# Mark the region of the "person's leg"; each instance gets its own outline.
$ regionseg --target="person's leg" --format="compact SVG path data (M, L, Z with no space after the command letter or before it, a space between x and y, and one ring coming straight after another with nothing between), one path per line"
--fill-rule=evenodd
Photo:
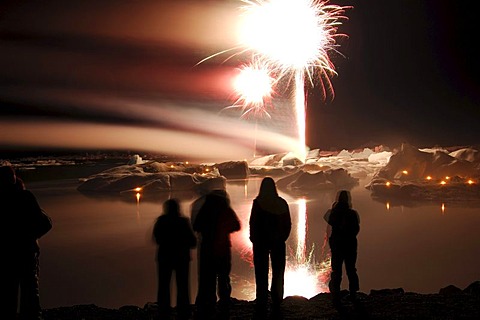
M25 256L21 269L20 288L20 319L41 319L42 312L41 311L39 293L39 253L32 253Z
M189 285L189 260L185 261L182 261L176 264L176 275L177 297L177 311L179 315L179 318L184 319L188 318L191 312L190 308Z
M196 302L197 310L201 316L206 316L214 311L215 306L217 298L216 295L216 262L212 253L204 248L202 250L199 262L199 268L198 291Z
M356 242L355 244L348 248L348 249L345 256L345 268L349 283L349 288L350 294L353 298L354 297L356 292L359 290L359 280L356 267L357 253Z
M170 287L171 279L173 270L171 264L163 261L157 261L158 280L157 297L157 304L161 312L164 313L169 311L171 306Z
M20 267L16 262L16 258L11 256L7 254L5 257L6 259L2 261L3 268L1 277L0 282L0 293L2 298L0 298L0 309L5 317L5 319L16 319L17 315L18 299L20 279L19 270L20 272Z
M271 290L272 300L273 304L279 306L283 300L284 288L284 278L286 259L286 248L285 243L279 243L274 246L271 251L272 273L272 279Z
M220 303L225 306L229 306L230 302L231 293L232 289L230 280L231 264L231 252L228 252L224 257L220 257L218 262L219 262L217 271L218 277L218 294Z
M340 292L340 288L342 279L342 267L344 259L343 251L338 248L333 247L331 250L331 271L329 285L329 289L332 294L337 294Z
M253 244L253 255L255 276L256 290L256 305L262 305L268 303L268 280L269 254L269 250L263 246Z

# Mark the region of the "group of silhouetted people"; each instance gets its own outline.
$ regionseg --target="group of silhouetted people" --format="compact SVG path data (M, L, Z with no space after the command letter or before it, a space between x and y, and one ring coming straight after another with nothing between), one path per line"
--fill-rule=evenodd
M178 319L189 319L192 314L189 285L189 269L191 258L191 249L197 247L198 269L198 290L195 302L195 319L210 319L215 315L217 305L221 312L229 313L232 289L230 277L232 259L230 234L241 230L241 223L230 203L229 194L223 189L211 191L203 195L192 204L191 219L182 215L178 199L169 199L163 203L163 212L156 220L153 229L153 238L157 245L157 270L158 282L157 301L160 319L168 319L171 312L171 296L170 283L174 272L177 291L176 301ZM34 195L26 189L21 179L16 176L12 166L0 166L0 200L4 230L0 232L2 236L3 252L1 280L1 299L2 313L8 319L17 319L17 312L21 319L41 319L41 310L39 298L39 249L38 240L52 228L52 221L39 205ZM288 202L278 195L275 182L270 176L262 180L257 197L253 200L249 222L250 240L253 246L253 259L256 289L255 312L259 319L266 318L270 294L273 314L280 311L284 293L284 276L286 264L286 243L292 226ZM360 286L356 270L357 248L357 235L360 229L359 215L352 207L349 191L343 190L338 193L337 200L323 217L328 223L328 237L331 250L331 275L329 287L334 303L339 303L343 264L349 281L349 295L353 300ZM271 279L270 292L268 285L270 265Z
M179 203L174 199L167 200L164 204L164 212L156 221L153 233L158 246L157 264L158 268L158 305L160 309L160 315L167 316L170 312L170 282L172 271L176 270L177 298L177 310L179 319L188 319L192 313L189 297L189 274L190 250L197 245L198 270L198 290L195 302L196 310L195 319L211 319L215 313L217 304L221 312L228 312L231 302L231 286L230 275L232 264L230 235L241 229L241 224L230 204L229 196L225 190L214 190L198 198L192 205L191 221L180 214ZM290 234L292 224L288 202L278 195L275 181L270 177L265 177L262 181L258 195L253 201L249 222L250 240L253 246L253 260L256 286L255 315L260 319L266 318L270 295L273 315L280 312L284 291L284 278L286 263L286 242ZM335 303L339 302L343 263L349 280L350 297L354 299L359 287L358 277L356 272L357 244L356 237L359 231L359 217L357 212L352 209L349 191L342 190L338 195L338 199L324 217L328 224L328 232L331 255L332 272L329 287ZM270 265L271 267L271 280L270 291L268 284Z

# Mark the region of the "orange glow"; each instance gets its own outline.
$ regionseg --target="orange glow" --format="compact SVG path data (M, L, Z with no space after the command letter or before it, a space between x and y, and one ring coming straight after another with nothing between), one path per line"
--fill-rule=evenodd
M385 185L388 187L392 186L391 185L391 184L388 180Z
M136 192L139 192L143 189L141 187L137 187L134 189Z
M388 201L386 204L386 209L389 210L390 210L390 204Z
M186 161L185 164L188 165L189 163L190 162Z
M432 180L432 177L431 176L427 176L426 179L427 180Z
M408 174L408 171L407 170L403 170L402 173L406 175Z
M446 181L443 180L439 183L442 185L446 185Z
M445 179L448 180L451 178L448 176L446 176Z
M446 213L445 212L445 205L446 204L442 203L441 208L442 214Z
M467 184L471 185L475 183L474 182L472 179L469 179L467 182Z

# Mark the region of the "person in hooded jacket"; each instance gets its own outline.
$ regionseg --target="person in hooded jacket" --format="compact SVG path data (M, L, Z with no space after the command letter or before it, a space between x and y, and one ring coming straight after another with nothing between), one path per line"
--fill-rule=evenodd
M8 165L0 167L0 213L4 230L0 233L1 237L0 241L4 245L2 251L2 270L0 284L0 308L5 319L17 319L17 311L19 311L19 319L42 319L42 314L39 293L39 262L40 248L38 240L52 228L51 218L41 209L35 197L30 191L25 189L23 182L17 177L14 168Z
M359 289L359 280L356 269L357 249L357 238L360 228L360 221L359 216L356 210L352 209L350 193L346 190L341 190L337 196L337 200L332 206L332 208L325 213L324 218L328 223L327 234L329 234L329 244L331 251L331 272L329 284L329 289L333 296L334 302L338 302L342 277L342 268L344 263L349 283L349 293L351 299L355 299L356 293Z
M210 317L214 311L217 299L216 288L218 283L218 297L220 308L225 311L229 309L231 302L231 291L232 291L230 279L231 265L231 245L230 234L240 230L241 226L240 221L235 212L230 205L230 201L226 190L214 190L206 195L205 200L193 222L193 229L200 234L199 256L198 267L198 292L196 300L197 310L201 317Z
M158 280L157 303L159 307L161 315L166 316L170 313L171 309L170 284L173 270L175 272L175 276L177 291L177 307L179 318L188 318L191 312L190 307L189 284L189 266L191 258L190 252L196 245L196 238L193 232L189 218L181 216L178 200L174 199L169 199L163 203L163 214L158 217L154 225L153 232L153 236L157 246L157 262Z
M286 241L290 235L291 227L291 218L288 203L278 195L275 182L271 177L265 177L262 181L258 195L253 202L249 221L250 233L250 239L253 245L253 254L256 289L256 307L258 312L266 309L268 300L268 287L269 259L271 259L272 274L271 287L271 297L274 308L278 308L283 301L284 287L284 276L286 261Z

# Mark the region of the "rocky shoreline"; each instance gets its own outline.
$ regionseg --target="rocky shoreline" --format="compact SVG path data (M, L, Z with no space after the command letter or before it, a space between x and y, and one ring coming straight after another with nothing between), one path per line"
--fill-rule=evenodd
M330 293L321 293L310 299L297 296L286 298L282 307L281 314L270 315L265 319L307 319L311 320L346 319L433 319L441 320L466 319L480 319L480 281L475 281L463 290L452 285L441 289L435 294L423 294L406 292L401 288L393 289L371 290L369 294L359 293L356 301L350 301L345 291L340 305L333 306ZM132 306L125 306L118 309L110 309L99 307L95 305L81 305L48 309L43 310L44 320L130 320L143 320L158 319L155 303L146 303L144 307ZM218 313L216 319L242 320L247 319L256 319L254 311L254 301L233 300L229 313ZM177 319L175 309L170 319Z

